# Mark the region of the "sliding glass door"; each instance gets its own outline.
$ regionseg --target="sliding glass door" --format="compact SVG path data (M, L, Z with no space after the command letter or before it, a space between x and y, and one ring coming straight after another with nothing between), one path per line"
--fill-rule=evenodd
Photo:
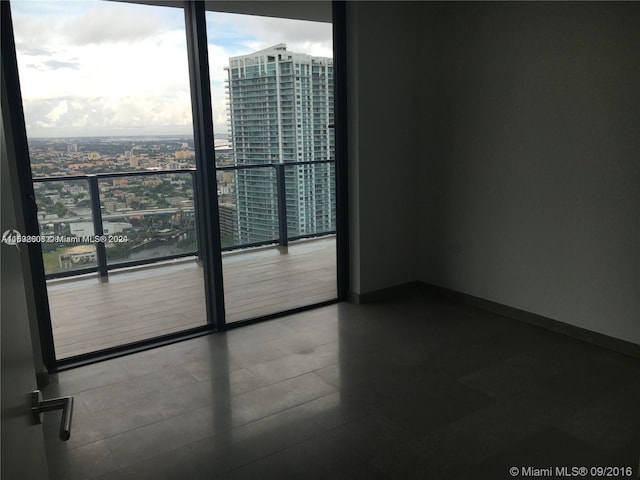
M196 260L198 253L194 201L195 161L184 13L180 8L97 1L75 2L16 2L12 4L17 54L34 189L41 235L47 240L41 243L56 358L63 359L206 325L203 274Z
M321 22L205 11L205 3L187 2L181 7L89 0L81 2L12 2L18 66L29 152L32 187L37 205L42 258L50 316L51 338L43 337L49 367L188 334L223 329L236 322L251 321L336 300L338 267L336 241L339 223L334 102L336 94L330 14Z
M214 109L220 224L223 246L224 291L227 322L240 321L336 299L336 213L332 23L216 12L206 12L212 98Z

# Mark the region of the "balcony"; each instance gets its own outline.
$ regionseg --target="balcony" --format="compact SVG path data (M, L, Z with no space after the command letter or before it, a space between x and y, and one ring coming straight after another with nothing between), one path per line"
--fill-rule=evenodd
M47 286L57 358L65 358L201 326L206 323L202 269L194 256L180 259L160 261L139 267L118 270L110 274L108 282L101 282L93 275L89 277L85 275L49 280ZM281 311L334 299L336 295L335 235L314 239L294 241L289 245L287 254L283 254L275 247L264 247L223 253L224 285L227 323L258 317Z
M40 212L40 232L56 242L42 244L56 357L62 359L206 325L204 282L200 264L193 189L195 185L193 168L177 170L141 171L41 178L34 179L34 188ZM319 187L317 197L304 209L298 201L298 184L301 172L314 171L328 182L334 174L333 160L279 164L219 166L217 175L226 323L255 318L336 298L335 215L320 215L331 210L332 197Z

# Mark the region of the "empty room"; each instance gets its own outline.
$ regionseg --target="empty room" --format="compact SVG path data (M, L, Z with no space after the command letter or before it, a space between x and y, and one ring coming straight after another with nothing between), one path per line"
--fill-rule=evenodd
M640 478L640 420L640 4L633 2L91 1L2 2L2 477L9 479L341 479Z

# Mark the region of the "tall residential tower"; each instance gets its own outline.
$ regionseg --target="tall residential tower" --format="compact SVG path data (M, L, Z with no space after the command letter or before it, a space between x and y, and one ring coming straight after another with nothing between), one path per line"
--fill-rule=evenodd
M333 109L333 59L286 51L286 44L279 44L251 54L229 58L228 74L228 105L235 162L236 166L334 160ZM299 236L335 230L335 163L285 166L287 218L289 236ZM274 167L236 170L236 203L238 223L238 242L251 243L278 238L278 231L276 173Z

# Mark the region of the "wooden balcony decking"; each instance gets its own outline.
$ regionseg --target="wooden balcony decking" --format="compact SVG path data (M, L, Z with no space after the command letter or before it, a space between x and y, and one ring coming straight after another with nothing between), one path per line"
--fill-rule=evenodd
M95 276L59 281L49 281L47 286L56 353L59 359L175 332L206 324L202 267L194 260L184 260L110 273L108 283L102 283ZM335 237L291 243L287 253L282 255L276 247L223 254L224 291L227 323L247 319L336 298L336 258Z

